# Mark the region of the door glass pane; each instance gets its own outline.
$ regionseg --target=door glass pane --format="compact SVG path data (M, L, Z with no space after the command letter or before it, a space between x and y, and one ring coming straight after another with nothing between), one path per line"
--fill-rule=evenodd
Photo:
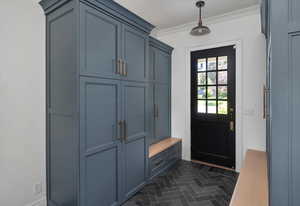
M206 113L206 100L198 100L198 102L197 109L198 113Z
M218 104L218 114L227 114L228 112L228 106L227 101L219 101Z
M198 71L206 71L206 59L205 58L203 59L198 59L197 68L198 66Z
M208 75L207 82L208 80L208 85L215 85L216 83L216 72L208 72L207 75Z
M216 101L208 101L207 104L208 109L207 113L214 114L216 114Z
M214 58L208 58L208 66L207 70L216 70L216 57L212 57Z
M218 72L218 84L227 84L227 71L220 71L222 72Z
M205 99L206 97L206 87L198 87L198 99Z
M206 83L206 73L198 73L198 84L201 85L205 85Z
M210 99L216 99L216 86L208 86L207 94L207 98Z
M227 94L228 96L227 91L227 86L219 86L218 89L218 99L227 99Z
M221 56L223 57L218 57L218 70L226 70L227 68L227 56Z

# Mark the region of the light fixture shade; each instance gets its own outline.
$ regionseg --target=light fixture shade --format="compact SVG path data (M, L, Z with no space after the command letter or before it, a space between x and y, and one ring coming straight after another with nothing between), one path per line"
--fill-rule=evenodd
M190 34L194 36L199 36L203 35L208 34L211 32L209 28L208 27L203 25L202 21L201 8L205 6L205 2L203 1L199 1L196 3L196 7L200 8L199 9L199 21L198 26L194 27L191 31Z
M212 31L206 26L201 25L201 26L194 27L191 31L190 34L194 36L199 36L203 35L208 34Z

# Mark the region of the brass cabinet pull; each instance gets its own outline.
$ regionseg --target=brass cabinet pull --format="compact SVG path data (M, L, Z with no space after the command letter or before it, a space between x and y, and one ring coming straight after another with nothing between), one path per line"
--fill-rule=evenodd
M127 62L123 61L124 75L125 76L127 77L128 73L127 70L126 63Z
M121 58L120 63L120 75L123 76L124 76L124 70L123 61Z
M118 59L116 63L116 74L120 74L120 60Z

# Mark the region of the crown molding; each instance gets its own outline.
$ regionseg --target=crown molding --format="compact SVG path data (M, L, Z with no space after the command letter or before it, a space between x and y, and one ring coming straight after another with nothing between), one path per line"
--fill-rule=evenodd
M149 38L149 43L150 45L159 49L163 51L169 53L167 54L171 54L174 48L172 48L172 47L168 45L163 42L159 41L158 39L154 38L151 36Z
M203 21L205 25L211 25L232 20L243 17L248 16L255 15L260 13L260 5L258 4L253 6L227 13L220 15L207 18L204 18ZM189 30L197 25L197 21L193 21L188 23L168 28L162 29L154 29L151 34L153 37L163 36L179 32L189 31Z
M62 5L72 1L75 2L81 2L92 6L96 6L97 8L102 9L107 12L114 16L122 21L124 21L137 27L148 34L151 32L154 27L155 26L130 11L116 2L111 0L41 0L39 3L43 9L45 13L45 14L49 14Z

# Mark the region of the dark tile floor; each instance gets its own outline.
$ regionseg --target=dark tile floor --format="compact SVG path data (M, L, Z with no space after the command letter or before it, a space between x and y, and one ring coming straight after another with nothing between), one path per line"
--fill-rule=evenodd
M238 175L237 173L194 163L185 161L180 161L179 163L166 173L155 178L139 192L124 204L123 206L228 206L235 186Z

